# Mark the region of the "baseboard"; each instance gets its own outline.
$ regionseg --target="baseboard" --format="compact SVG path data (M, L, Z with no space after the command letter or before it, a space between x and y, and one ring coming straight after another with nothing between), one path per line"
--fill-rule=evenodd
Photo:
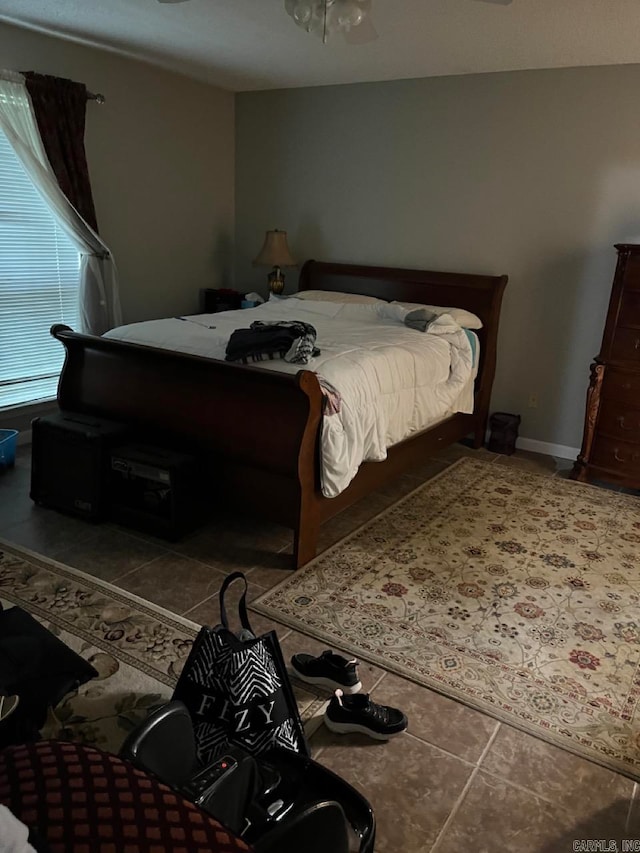
M545 455L557 457L564 459L576 459L580 452L578 448L531 439L523 437L518 437L516 445L518 449L539 453Z

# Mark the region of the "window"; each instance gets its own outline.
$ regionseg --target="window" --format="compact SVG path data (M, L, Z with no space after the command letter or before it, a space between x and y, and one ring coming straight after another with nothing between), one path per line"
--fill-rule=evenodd
M80 257L77 249L56 223L44 201L32 184L4 134L0 129L0 408L30 403L38 400L55 397L64 355L63 346L49 335L50 326L59 321L77 329L79 324L78 297Z

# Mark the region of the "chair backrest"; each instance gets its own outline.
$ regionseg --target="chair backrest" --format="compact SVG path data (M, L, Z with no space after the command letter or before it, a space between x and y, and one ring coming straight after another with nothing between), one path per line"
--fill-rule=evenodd
M311 804L296 814L287 817L272 830L268 832L254 844L254 853L328 853L349 853L349 845L348 824L342 807L336 801L322 801Z
M120 757L130 761L138 767L153 774L163 782L173 787L180 787L192 776L198 765L195 739L192 722L187 708L182 702L172 701L151 714L126 739L119 753Z

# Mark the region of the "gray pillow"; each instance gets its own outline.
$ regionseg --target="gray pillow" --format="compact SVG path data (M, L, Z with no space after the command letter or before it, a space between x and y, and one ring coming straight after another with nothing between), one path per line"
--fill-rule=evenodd
M405 316L404 321L405 325L420 332L425 332L432 321L436 319L438 315L427 308L422 308L411 311Z

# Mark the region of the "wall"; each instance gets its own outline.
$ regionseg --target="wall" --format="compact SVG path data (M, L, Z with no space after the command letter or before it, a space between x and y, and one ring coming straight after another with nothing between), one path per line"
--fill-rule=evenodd
M100 232L116 258L125 323L198 311L200 288L230 285L233 275L234 161L234 94L113 54L0 23L0 53L2 67L21 71L32 70L83 81L91 91L105 94L104 106L88 101L85 144ZM9 410L0 415L0 427L28 430L31 418L55 407L43 405Z
M637 107L640 65L464 76L244 94L236 99L236 277L239 288L262 286L264 272L250 268L267 228L285 228L295 257L338 261L510 275L502 318L493 408L523 414L522 437L574 447L580 445L590 361L599 348L615 263L614 242L640 240L640 112ZM528 408L530 393L538 394L538 408Z
M196 311L199 288L222 285L231 281L234 202L234 98L233 94L127 58L0 23L0 53L3 67L21 71L34 70L84 82L91 91L104 93L107 102L101 106L90 100L87 105L86 148L100 232L116 257L125 322Z

